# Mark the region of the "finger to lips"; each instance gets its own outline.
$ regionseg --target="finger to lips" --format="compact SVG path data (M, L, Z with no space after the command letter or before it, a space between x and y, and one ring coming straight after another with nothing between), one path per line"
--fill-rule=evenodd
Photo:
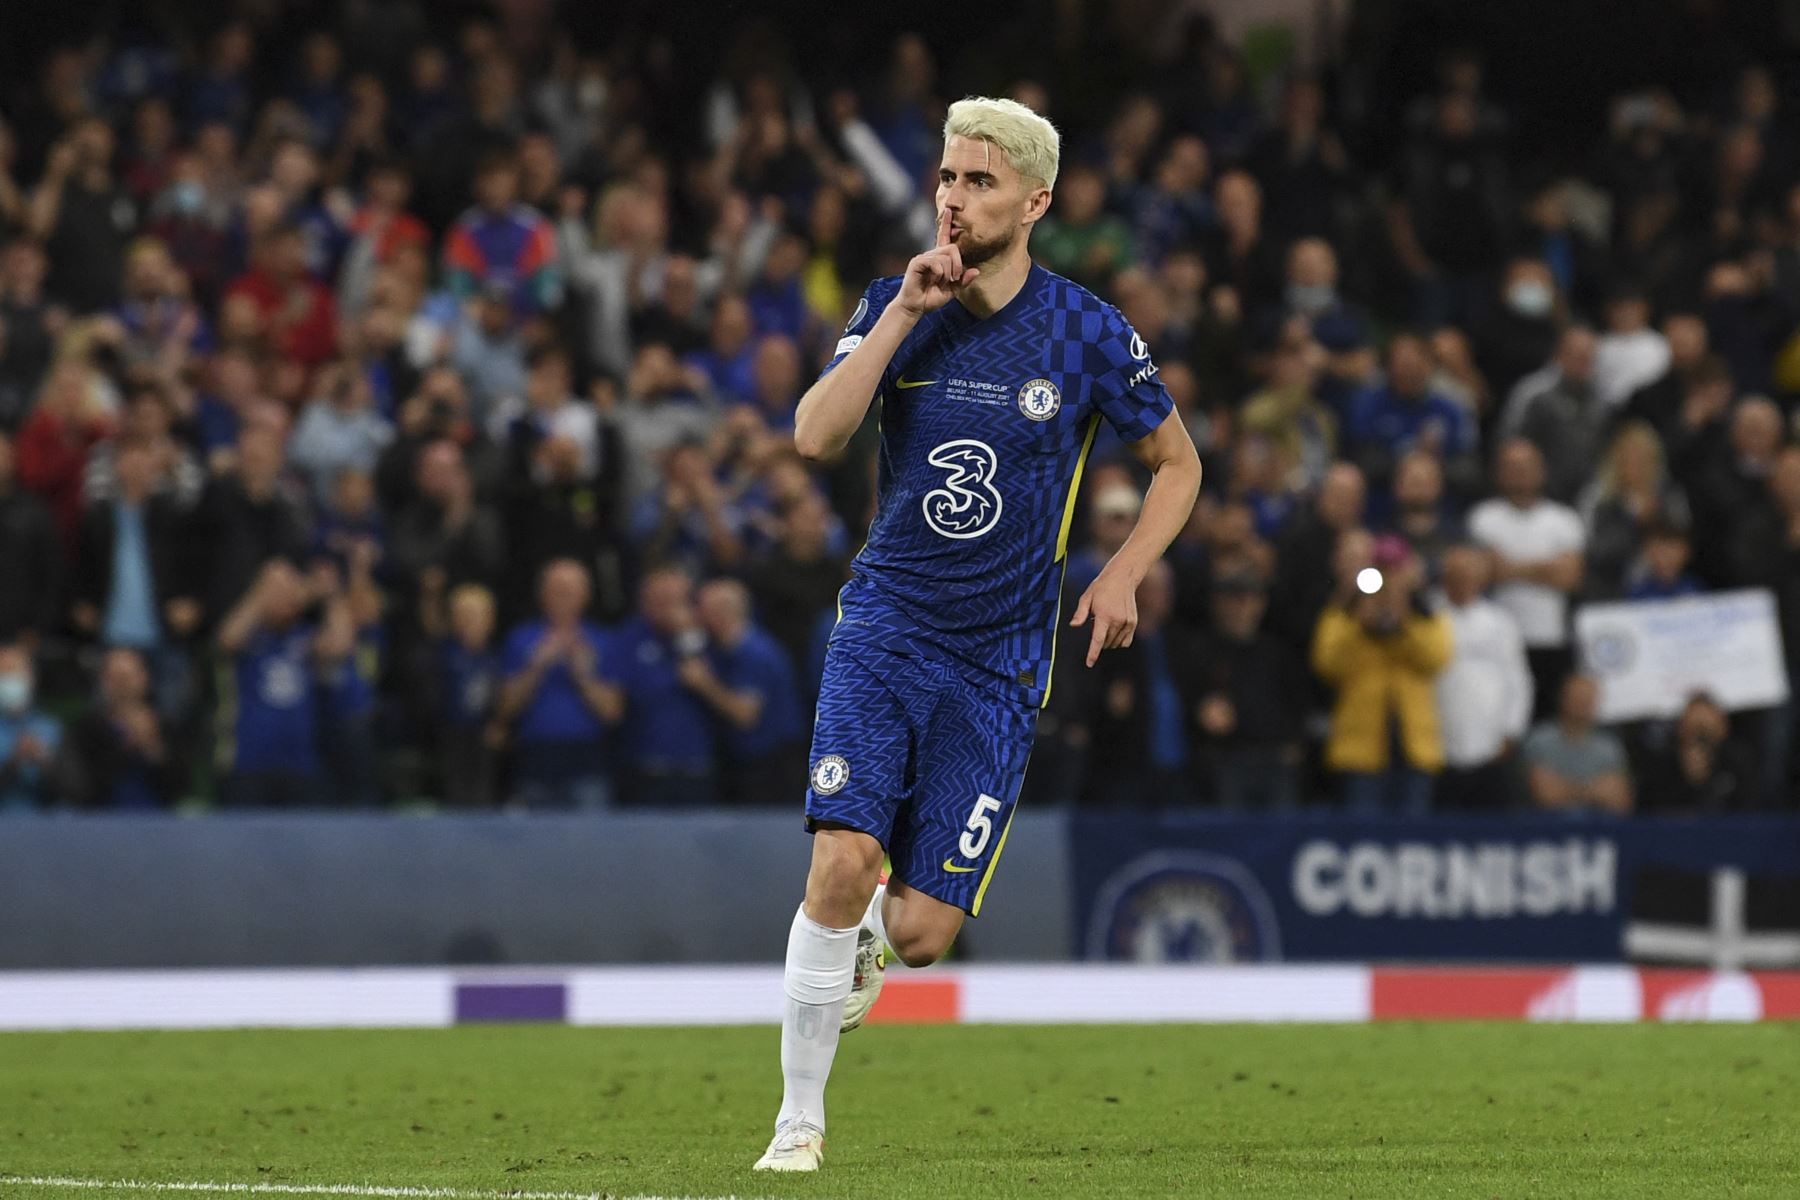
M951 216L947 207L940 211L936 240L936 246L941 247L949 246L951 242L950 232Z

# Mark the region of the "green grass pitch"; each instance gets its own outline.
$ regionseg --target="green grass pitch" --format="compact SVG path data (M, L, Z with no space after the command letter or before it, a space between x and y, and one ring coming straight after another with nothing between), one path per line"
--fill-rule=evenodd
M705 1197L1246 1197L1251 1198L1800 1197L1800 1026L1396 1024L1367 1026L873 1027L845 1037L832 1083L827 1167L816 1177L765 1176L747 1170L765 1145L780 1092L775 1029L598 1029L528 1026L392 1031L16 1034L0 1036L0 1176L215 1183L340 1184ZM190 1195L53 1188L0 1184L4 1196Z

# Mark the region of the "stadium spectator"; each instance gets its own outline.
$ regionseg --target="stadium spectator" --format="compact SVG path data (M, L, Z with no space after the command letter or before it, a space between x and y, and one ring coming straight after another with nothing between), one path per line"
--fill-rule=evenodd
M1515 787L1510 758L1527 731L1532 710L1533 683L1520 631L1511 613L1484 595L1492 571L1491 556L1474 546L1463 542L1445 550L1438 608L1450 621L1452 653L1448 663L1436 682L1436 698L1444 745L1445 767L1437 788L1440 808L1496 812L1508 806Z
M1478 306L1488 267L1500 252L1509 215L1511 193L1498 140L1481 127L1479 101L1462 91L1447 91L1437 99L1430 127L1414 137L1401 162L1396 199L1389 211L1389 231L1396 254L1413 285L1413 318L1421 324L1466 323Z
M38 497L20 489L16 483L14 438L0 431L0 561L9 565L0 575L0 642L34 644L40 637L60 627L65 554L49 513Z
M625 715L620 738L625 797L634 805L663 808L710 804L716 797L718 750L711 709L702 689L718 677L687 662L704 656L708 637L694 614L692 578L680 567L662 566L647 571L640 586L638 613L618 630L612 674L624 696Z
M1688 506L1683 492L1667 477L1662 444L1650 423L1633 419L1620 426L1601 462L1599 473L1582 499L1581 509L1586 527L1586 595L1596 599L1617 599L1623 595L1642 552L1646 531L1660 524L1680 524L1688 520Z
M1270 599L1270 627L1297 648L1310 646L1320 614L1331 600L1335 585L1332 573L1320 569L1321 564L1333 562L1343 535L1362 526L1367 490L1364 475L1354 464L1339 462L1331 467L1320 485L1311 510L1301 512L1278 543L1276 576Z
M1441 393L1431 391L1433 364L1425 339L1413 334L1401 333L1388 344L1386 378L1357 397L1346 422L1345 439L1348 456L1358 463L1372 484L1383 489L1391 482L1394 466L1403 455L1417 448L1438 457L1452 479L1468 479L1480 472L1474 461L1478 449L1476 428L1470 414Z
M1309 691L1304 662L1294 649L1261 628L1267 607L1267 587L1258 571L1243 565L1222 575L1212 584L1212 622L1176 663L1212 802L1227 809L1289 810L1298 806L1302 797L1300 771L1303 755L1304 712L1296 700Z
M1513 616L1524 639L1533 674L1536 710L1541 713L1561 690L1561 682L1572 666L1568 612L1569 597L1579 589L1584 567L1585 533L1580 519L1571 508L1543 497L1544 470L1542 457L1534 444L1519 437L1502 444L1497 455L1495 473L1500 495L1478 505L1469 516L1470 537L1494 553L1495 600Z
M63 723L35 705L36 674L30 651L17 642L0 646L0 812L42 809L55 800L62 789L59 768L62 763Z
M220 622L217 638L220 651L232 660L231 703L236 713L222 798L231 807L317 808L327 801L320 788L322 778L320 712L326 679L354 652L356 634L347 604L320 577L306 578L286 559L275 558L264 564L250 587ZM316 607L323 613L317 620L307 614Z
M683 683L709 706L722 725L720 795L722 802L740 806L771 807L787 804L805 789L805 731L793 666L785 650L751 619L751 595L740 581L718 578L705 584L696 595L696 615L708 638L708 653L683 658L678 669Z
M447 286L460 299L469 299L491 284L510 288L514 310L523 317L555 308L560 302L563 285L553 227L543 215L518 202L519 170L515 155L505 151L493 151L481 160L474 172L475 207L464 213L447 234L444 264ZM483 70L493 72L496 64L489 63Z
M200 507L200 536L209 560L208 615L219 619L238 601L267 560L279 557L291 563L303 562L312 543L304 505L290 493L283 477L282 427L261 425L243 427L238 436L232 471L210 481Z
M1633 806L1633 792L1625 750L1617 737L1596 725L1598 686L1592 678L1578 674L1569 676L1561 686L1558 719L1538 724L1526 738L1523 754L1531 797L1538 808L1554 812L1629 815Z
M89 314L106 310L118 297L126 245L137 220L136 206L112 171L117 139L110 124L97 114L82 118L48 152L43 176L32 196L23 217L28 233L44 243L50 270L46 282L46 294L75 314Z
M1434 584L1440 579L1443 557L1448 548L1465 536L1461 522L1454 514L1444 493L1443 471L1438 457L1416 449L1400 459L1395 469L1391 515L1386 531L1403 538L1424 569L1426 581Z
M592 588L585 568L577 562L560 558L544 566L539 579L540 618L511 630L501 654L502 682L495 715L511 751L511 796L523 807L595 810L611 806L615 798L607 732L623 715L625 699L612 674L624 666L611 661L624 647L584 619Z
M1674 436L1685 399L1697 373L1709 363L1709 341L1706 323L1700 315L1690 312L1670 312L1663 320L1662 333L1669 349L1669 362L1666 371L1632 392L1623 411L1624 419L1647 421L1665 440Z
M1613 408L1599 397L1594 371L1596 341L1591 330L1574 325L1562 333L1552 364L1522 382L1513 394L1502 417L1502 434L1525 438L1538 448L1546 467L1545 495L1563 504L1573 504L1601 452L1602 440L1613 421Z
M0 430L15 431L24 422L43 376L53 360L56 339L67 323L67 310L49 300L43 287L49 265L42 244L21 235L6 243L0 254Z
M120 444L116 464L116 499L92 504L84 514L72 581L74 629L106 646L127 646L143 652L154 661L159 711L172 718L185 714L190 683L185 643L200 631L204 585L191 517L172 496L158 492L159 449L154 443L130 441Z
M1652 525L1645 531L1642 564L1627 587L1625 599L1638 601L1670 599L1698 594L1703 590L1701 584L1686 570L1691 554L1689 535L1685 527L1674 522L1665 521Z
M1733 736L1727 714L1715 699L1703 692L1690 696L1673 728L1668 746L1650 757L1643 770L1638 810L1653 815L1690 816L1749 811L1758 807L1757 770L1754 754L1745 742Z
M183 767L151 700L150 672L140 651L122 646L108 650L101 662L96 702L68 728L66 750L68 802L76 808L119 811L161 810L169 808L181 793Z
M832 614L836 595L847 577L847 560L829 547L832 515L823 498L810 488L790 502L779 520L778 540L750 564L746 578L757 605L758 622L786 653L798 679L803 679L802 700L813 700L817 685L809 670L813 630L821 618Z
M64 356L50 368L31 415L19 431L14 444L18 484L41 497L52 513L64 546L72 552L79 519L82 484L92 448L114 432L115 420L107 391L89 364L80 357Z
M1490 305L1488 314L1474 325L1477 360L1496 396L1510 397L1521 381L1542 369L1552 358L1558 339L1562 300L1550 265L1541 258L1522 256L1509 260L1501 279L1499 303Z
M452 809L492 808L497 798L497 749L504 741L503 731L494 721L502 681L501 658L493 643L497 607L492 593L480 584L464 583L451 590L446 598L439 592L425 610L426 632L436 640L438 709L434 737L444 803Z
M257 329L281 355L311 369L326 363L337 350L336 308L331 292L308 273L306 236L298 225L282 222L265 231L253 245L251 270L232 282L225 295L225 314L234 300L248 301L258 322Z
M1166 562L1160 560L1146 573L1137 590L1139 623L1131 646L1104 657L1089 671L1073 654L1067 658L1063 677L1085 695L1079 706L1091 742L1087 803L1106 807L1181 808L1195 800L1193 726L1181 664L1184 655L1168 625L1173 613L1173 574Z
M343 360L318 374L319 395L303 408L286 450L290 464L310 477L311 494L318 499L329 495L335 479L344 471L371 472L394 435L393 427L376 409L374 393L366 376L351 361Z
M1445 760L1432 683L1451 660L1450 620L1423 607L1423 571L1404 543L1392 538L1377 541L1359 533L1341 539L1333 563L1338 585L1334 601L1321 614L1312 645L1312 665L1321 678L1337 691L1325 753L1326 763L1343 781L1345 807L1361 813L1384 812L1421 815L1431 807L1435 779ZM1378 572L1373 593L1367 590L1370 570Z
M1122 479L1094 492L1089 515L1090 541L1083 548L1070 554L1066 566L1064 592L1076 598L1087 589L1121 547L1130 533L1142 505L1142 496L1134 485Z
M1626 402L1635 392L1662 377L1672 364L1668 341L1652 326L1650 300L1644 292L1634 287L1625 287L1618 290L1608 299L1605 310L1605 332L1598 338L1593 353L1593 378L1597 398L1607 407L1616 407Z
M114 439L99 442L90 453L83 473L82 496L84 506L111 501L117 494L115 455L124 442L142 442L152 449L158 464L156 480L157 494L167 496L182 510L192 510L198 503L206 483L205 471L192 450L174 436L174 403L162 385L150 379L134 380L125 400L122 423Z
M1135 264L1138 252L1128 223L1105 211L1106 187L1102 174L1091 167L1072 163L1059 177L1056 213L1046 218L1033 243L1037 258L1050 270L1093 286L1120 269Z

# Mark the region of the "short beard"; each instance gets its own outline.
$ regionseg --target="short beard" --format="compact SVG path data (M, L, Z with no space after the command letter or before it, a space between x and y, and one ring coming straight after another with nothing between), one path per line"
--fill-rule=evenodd
M965 230L964 235L957 243L962 264L966 267L977 267L987 263L1011 248L1018 238L1016 227L1003 238L989 241L977 240L971 232Z

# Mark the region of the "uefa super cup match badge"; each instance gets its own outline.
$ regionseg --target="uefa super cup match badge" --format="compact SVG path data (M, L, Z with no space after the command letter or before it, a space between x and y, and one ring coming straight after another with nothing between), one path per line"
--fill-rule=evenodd
M812 788L818 795L831 795L841 790L850 780L850 769L846 759L838 755L827 755L819 760L814 766L811 775Z
M1018 407L1025 416L1035 421L1045 421L1055 416L1061 405L1060 390L1050 380L1039 378L1030 381L1021 388L1018 397Z

